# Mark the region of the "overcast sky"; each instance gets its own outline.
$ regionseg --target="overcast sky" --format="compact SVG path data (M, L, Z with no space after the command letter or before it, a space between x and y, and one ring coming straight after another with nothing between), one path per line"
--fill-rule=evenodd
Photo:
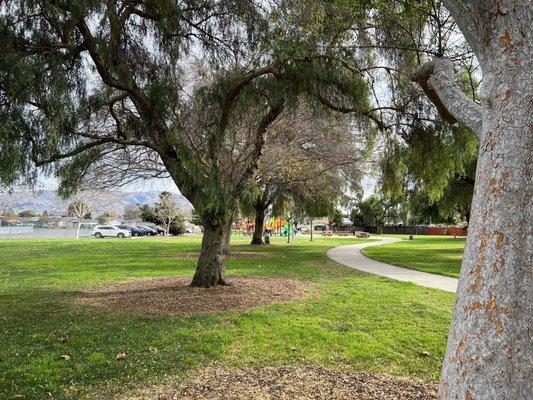
M151 180L130 185L128 185L120 189L126 192L162 191L167 191L175 193L181 193L171 179L151 179ZM370 175L367 175L362 179L361 184L364 190L364 199L373 193L376 182L376 178ZM37 189L46 190L56 190L58 185L56 178L44 177L39 179L39 181Z
M127 185L121 188L116 188L127 192L159 191L168 191L176 193L179 193L179 191L174 183L171 179L152 179L147 181L134 184ZM38 189L47 190L56 190L58 186L58 182L56 178L52 177L41 177L38 181Z

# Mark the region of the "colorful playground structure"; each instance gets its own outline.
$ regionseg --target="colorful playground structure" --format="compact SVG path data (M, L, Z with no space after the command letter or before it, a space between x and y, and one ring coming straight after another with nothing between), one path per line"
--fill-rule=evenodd
M287 236L289 229L289 221L284 218L271 218L265 220L264 229L270 231L272 235L279 236ZM233 224L232 230L234 234L239 235L252 235L254 230L254 219L250 218L241 218L236 220ZM291 226L291 233L293 229Z

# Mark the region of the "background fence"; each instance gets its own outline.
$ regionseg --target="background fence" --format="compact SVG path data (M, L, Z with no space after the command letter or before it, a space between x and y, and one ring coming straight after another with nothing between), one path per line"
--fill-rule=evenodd
M7 225L9 226L0 226L0 235L12 235L28 233L32 233L34 228L33 229L33 225L23 226L15 225L11 226Z
M467 228L455 227L434 227L419 225L421 226L394 226L372 227L355 227L355 230L364 231L371 233L393 234L432 235L467 236Z

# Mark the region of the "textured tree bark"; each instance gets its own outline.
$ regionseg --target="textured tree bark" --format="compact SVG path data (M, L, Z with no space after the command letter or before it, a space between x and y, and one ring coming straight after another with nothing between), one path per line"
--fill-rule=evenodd
M264 245L263 238L264 223L265 213L265 209L260 207L255 208L255 218L254 229L252 238L251 243L253 245Z
M436 59L423 65L415 71L412 78L415 82L419 83L430 100L434 103L443 119L451 123L460 122L467 126L477 134L481 131L481 107L466 96L454 79L454 72L453 63L447 59Z
M496 75L487 71L485 78L490 87L484 88L483 123L471 219L448 344L441 380L440 395L442 399L503 399L524 400L533 398L530 379L533 375L532 333L533 300L531 282L532 253L531 220L532 213L531 156L533 149L530 112L532 95L530 77L520 74L510 77L506 74Z
M225 224L224 228L224 232L223 253L224 255L228 255L231 254L230 246L231 236L231 230L233 222L233 218L232 218Z
M201 246L201 250L196 271L191 284L192 287L202 287L209 288L218 285L227 285L224 274L226 265L224 252L223 251L225 239L224 236L224 223L217 222L209 224L204 223L204 232Z
M443 69L428 81L446 108L455 118L476 130L480 143L471 218L446 354L442 371L439 400L524 400L533 398L533 344L531 336L533 319L532 258L533 244L531 218L533 214L531 164L533 149L533 123L531 109L533 105L532 58L532 16L531 3L514 1L445 1L467 39L475 50L483 69L483 81L480 105L470 105L452 88L450 79L442 76ZM475 122L478 111L480 116L479 124Z

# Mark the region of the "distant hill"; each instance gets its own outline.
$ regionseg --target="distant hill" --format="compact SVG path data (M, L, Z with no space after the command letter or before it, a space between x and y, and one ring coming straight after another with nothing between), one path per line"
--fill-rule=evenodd
M53 213L62 213L66 211L66 204L69 202L63 200L56 195L55 191L49 190L43 190L39 191L23 191L11 193L0 193L0 212L11 210L18 212L25 210L31 210L39 213L46 211ZM105 209L121 212L128 206L134 207L138 205L148 204L152 204L158 200L160 191L144 191L140 192L113 192L113 196L114 200ZM180 194L175 194L175 198L179 208L185 211L192 210L192 206L186 198Z

